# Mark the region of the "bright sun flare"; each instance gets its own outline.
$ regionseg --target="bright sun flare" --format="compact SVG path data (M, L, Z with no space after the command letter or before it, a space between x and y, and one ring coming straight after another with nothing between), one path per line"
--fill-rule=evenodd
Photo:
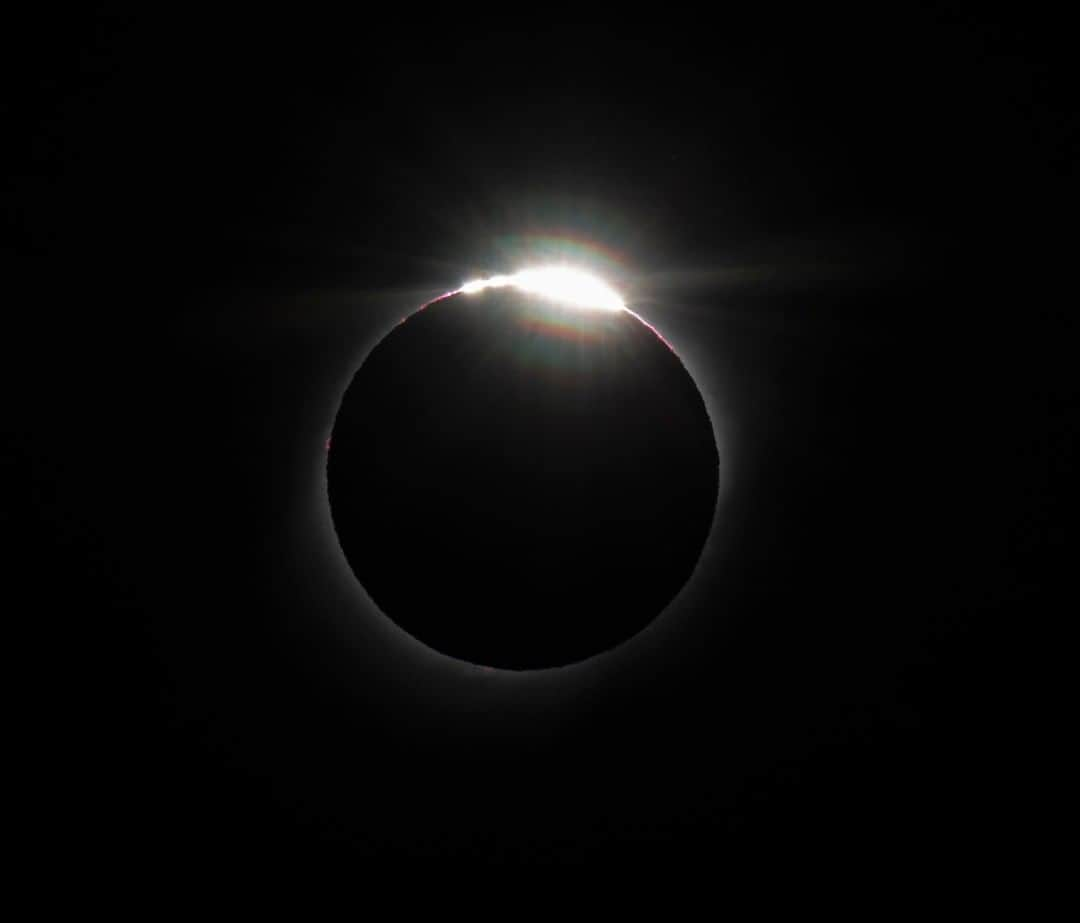
M542 267L522 270L510 275L499 275L466 283L459 291L465 293L474 293L490 288L513 287L562 303L582 308L616 311L626 309L622 299L612 288L600 279L582 271L566 267Z

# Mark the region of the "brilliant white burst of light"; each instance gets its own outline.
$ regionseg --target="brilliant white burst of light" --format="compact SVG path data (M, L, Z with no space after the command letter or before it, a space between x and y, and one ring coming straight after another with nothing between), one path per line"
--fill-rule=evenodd
M612 288L600 279L585 272L571 268L555 266L526 269L510 275L499 275L466 283L459 291L465 293L475 293L489 288L512 287L548 298L561 303L583 308L616 311L626 309L622 299Z

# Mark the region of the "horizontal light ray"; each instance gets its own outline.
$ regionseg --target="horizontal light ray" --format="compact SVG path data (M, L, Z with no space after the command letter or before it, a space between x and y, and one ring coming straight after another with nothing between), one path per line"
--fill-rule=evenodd
M568 267L553 266L525 269L510 275L497 275L489 278L470 281L460 288L459 292L469 294L492 288L513 287L526 292L543 296L557 302L581 308L612 311L627 310L619 295L602 280L585 272Z

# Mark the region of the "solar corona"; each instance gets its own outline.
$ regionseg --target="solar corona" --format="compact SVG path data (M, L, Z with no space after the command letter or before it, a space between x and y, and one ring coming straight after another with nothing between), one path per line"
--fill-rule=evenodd
M327 487L334 527L346 562L376 607L417 643L446 656L489 667L528 671L570 665L610 651L642 631L665 610L691 576L709 532L717 498L718 456L709 415L695 384L671 346L601 277L578 267L554 262L474 279L425 304L390 331L361 364L343 397L333 429L327 466Z

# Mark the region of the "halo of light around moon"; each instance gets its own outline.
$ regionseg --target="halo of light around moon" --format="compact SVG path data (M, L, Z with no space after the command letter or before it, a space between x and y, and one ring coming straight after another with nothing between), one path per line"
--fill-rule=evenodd
M711 527L718 487L718 453L703 398L677 355L655 330L625 306L617 292L597 277L562 265L475 280L429 303L394 328L366 358L344 394L332 432L327 481L332 518L345 558L377 607L414 639L438 651L472 663L511 669L534 669L575 663L610 649L641 631L666 608L692 574Z

